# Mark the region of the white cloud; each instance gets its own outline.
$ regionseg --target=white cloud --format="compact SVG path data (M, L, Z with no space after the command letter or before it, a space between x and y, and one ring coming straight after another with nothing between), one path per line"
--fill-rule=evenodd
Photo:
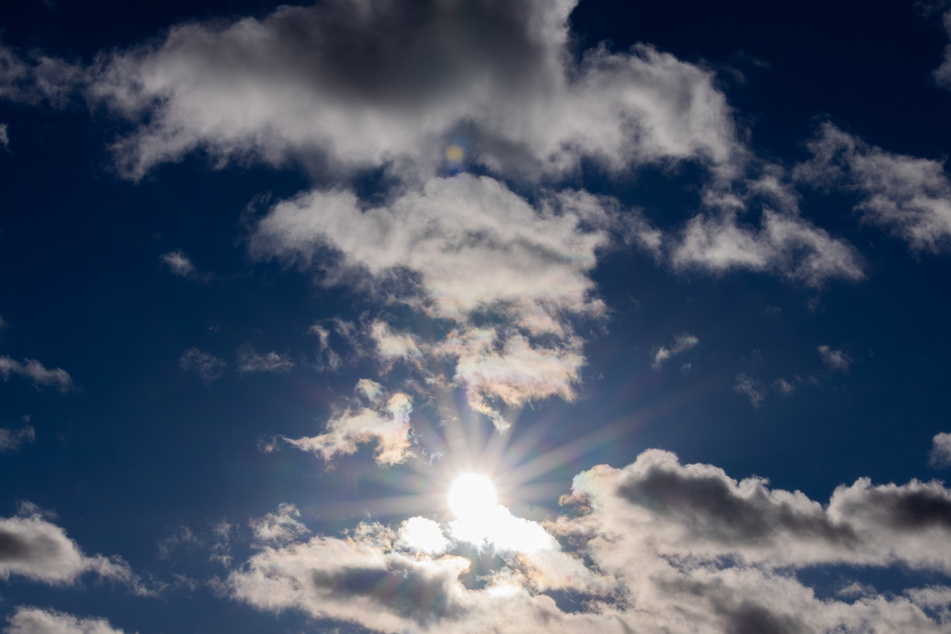
M874 486L865 478L837 488L826 506L799 493L769 488L761 477L735 481L711 464L682 465L672 453L649 449L623 470L601 465L574 477L571 495L562 498L566 513L536 527L553 547L506 554L504 549L469 550L436 522L415 516L396 529L365 522L342 538L303 535L277 546L264 544L220 585L227 594L258 609L275 612L291 608L315 617L346 621L377 631L470 633L486 631L723 632L942 632L951 624L951 587L940 585L940 575L951 576L951 555L944 546L951 537L951 492L938 482ZM872 586L847 582L848 571L893 566L930 573L931 585L877 592ZM796 572L834 564L845 580L836 594L823 597ZM569 612L552 597L574 596Z
M937 433L933 439L933 445L929 457L929 464L934 467L938 468L951 466L951 433Z
M193 372L199 376L206 384L218 378L223 374L224 368L228 365L224 361L212 355L203 352L197 348L190 348L184 352L178 363L182 370Z
M17 430L0 428L0 453L17 450L24 444L34 442L36 437L34 428L29 424Z
M794 173L798 179L820 186L843 185L859 193L863 197L855 209L861 212L864 221L890 229L907 242L913 249L937 252L951 247L951 184L942 162L887 152L839 129L830 123L824 123L820 128L818 135L807 145L814 155L813 159L796 167Z
M754 407L758 409L766 397L766 390L760 381L752 378L744 374L740 374L735 377L736 382L733 389L735 393L746 396Z
M281 373L290 371L295 365L289 354L280 354L274 351L263 354L256 353L249 344L241 347L237 351L237 368L240 373L275 372Z
M845 351L832 349L828 346L824 345L820 345L817 349L822 361L831 369L847 372L851 364L851 358Z
M327 424L327 431L321 435L296 439L284 438L286 442L302 450L319 454L324 460L329 461L339 454L352 454L356 452L359 444L376 443L375 459L379 465L391 465L403 462L412 448L409 438L412 401L407 395L397 392L388 397L381 385L363 378L356 387L363 403L334 414Z
M124 634L123 630L112 627L107 620L99 618L81 618L54 610L34 607L19 606L13 614L8 617L8 624L4 630L4 634Z
M0 356L0 372L6 382L12 374L20 375L30 379L38 386L57 386L61 392L66 392L74 388L72 379L66 371L60 368L49 369L37 360L31 359L26 359L21 363L7 356Z
M190 279L201 281L207 281L211 279L210 275L200 272L195 266L189 257L182 250L174 250L160 256L160 260L173 274Z
M311 532L300 520L301 514L295 505L284 503L279 505L277 513L269 513L261 518L254 518L249 522L256 541L260 544L279 546L307 536Z
M602 47L588 51L578 63L570 52L569 15L576 2L530 0L508 3L479 1L452 8L381 0L353 3L337 0L312 7L283 6L262 19L247 18L232 22L189 23L173 27L162 41L100 56L91 75L90 98L134 119L148 111L151 123L116 144L117 155L128 175L137 178L158 162L178 160L186 153L202 147L222 162L250 157L278 164L315 150L340 169L411 163L431 169L442 163L445 145L463 126L473 138L463 162L480 163L497 172L560 173L575 169L581 157L592 157L611 170L623 170L633 163L698 158L723 169L742 152L737 143L730 111L710 72L641 44L619 54Z
M138 581L126 562L116 557L107 558L101 555L89 557L83 554L76 543L68 537L63 529L43 518L31 504L23 505L24 515L0 519L0 579L8 579L13 575L52 585L70 584L75 582L85 573L95 573L100 577L134 585L136 592L145 593L138 585Z
M669 349L662 346L656 349L651 367L655 370L659 370L664 362L670 358L694 347L699 343L699 339L695 336L688 333L684 333L675 337L674 343ZM689 366L691 364L684 364Z

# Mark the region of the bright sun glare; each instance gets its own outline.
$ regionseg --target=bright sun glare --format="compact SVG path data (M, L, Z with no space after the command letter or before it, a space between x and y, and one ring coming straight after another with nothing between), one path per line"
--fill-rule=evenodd
M495 488L489 478L483 475L472 473L466 473L457 477L450 490L448 501L450 508L457 518L464 521L480 518L493 511L498 503Z

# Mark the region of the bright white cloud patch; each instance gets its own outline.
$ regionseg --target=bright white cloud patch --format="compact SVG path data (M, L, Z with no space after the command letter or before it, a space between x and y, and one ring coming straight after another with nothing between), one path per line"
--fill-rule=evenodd
M126 583L138 583L128 565L118 557L107 558L101 555L85 556L74 541L68 538L64 530L43 518L40 514L32 512L33 506L23 505L24 515L0 519L0 579L19 577L54 585L71 584L87 573L94 573L102 577Z
M381 385L367 379L362 379L356 388L364 404L348 408L332 416L327 425L327 431L321 435L296 439L283 438L286 442L300 449L318 454L328 462L339 454L352 454L356 452L359 444L376 443L375 460L381 465L392 465L402 462L409 454L411 447L409 437L412 402L408 396L398 392L388 396Z
M29 359L19 362L7 356L0 356L0 372L6 382L13 375L19 375L32 380L36 386L55 386L62 392L67 392L73 388L73 381L69 374L64 370L60 368L49 369L37 360Z
M794 173L801 180L820 186L845 186L859 193L862 199L856 207L865 221L891 230L906 241L913 249L936 252L946 250L951 244L951 182L942 162L887 152L841 130L828 122L820 127L819 134L807 145L814 155L812 160L796 167Z
M951 466L951 433L939 433L934 436L933 441L933 445L929 457L929 462L931 466L940 468Z
M34 607L19 606L13 614L8 617L8 624L4 630L4 634L124 634L123 630L112 627L107 620L99 618L83 618L53 610Z

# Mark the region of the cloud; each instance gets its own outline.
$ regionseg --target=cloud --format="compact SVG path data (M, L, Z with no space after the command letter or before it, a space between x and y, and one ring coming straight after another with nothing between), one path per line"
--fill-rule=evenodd
M829 122L822 124L816 137L806 145L815 156L809 161L795 167L794 174L799 180L823 187L835 185L849 187L863 198L854 208L862 214L863 221L887 228L903 239L916 251L940 252L951 246L951 184L942 162L887 152L839 129Z
M933 72L933 77L938 85L945 88L951 88L951 43L945 47L943 63ZM951 37L951 10L943 15L943 21L945 30Z
M695 336L688 333L683 333L675 338L674 344L669 349L662 346L657 349L654 354L654 359L651 367L655 370L659 370L664 362L670 358L694 347L699 343L699 339ZM687 371L690 371L688 366ZM684 364L689 366L691 364Z
M397 392L388 396L381 385L367 379L362 379L357 386L360 404L347 408L331 417L327 424L327 431L321 435L296 439L284 438L284 441L302 450L319 454L324 460L329 461L339 454L352 454L356 452L359 444L376 443L375 461L381 465L391 465L403 462L409 454L411 446L409 438L412 401L405 393Z
M9 146L8 125L4 123L0 125L0 145L4 150L9 150Z
M57 386L61 393L69 391L74 387L71 376L64 370L60 368L48 369L35 359L26 359L21 363L7 356L0 356L0 372L6 382L12 374L20 375L32 380L36 386Z
M774 388L778 390L782 393L786 395L792 394L795 390L795 386L785 379L783 378L777 378L772 384Z
M280 354L274 351L263 354L257 354L249 344L241 347L237 351L237 368L240 373L277 372L282 373L287 372L296 365L289 354Z
M864 278L861 258L853 247L795 214L778 212L765 207L759 229L740 223L737 213L730 211L714 216L699 215L690 220L672 251L671 260L676 270L696 268L719 274L734 270L747 270L778 273L784 277L811 287L820 287L831 279L857 281Z
M34 442L36 437L34 428L29 424L17 430L0 428L0 453L11 451L17 451L23 444Z
M766 398L766 390L760 381L752 378L744 374L740 374L735 377L736 383L733 389L735 393L746 396L754 407L758 408Z
M197 348L190 348L184 352L178 363L182 370L196 373L206 384L220 377L223 373L224 369L228 365L224 361L207 353L202 352Z
M929 464L934 467L939 468L951 466L951 434L947 433L939 433L934 436L932 449L929 455Z
M174 274L189 279L201 282L209 282L213 277L211 274L200 272L195 266L189 257L182 250L174 250L160 256L160 261Z
M123 630L112 627L107 620L99 618L81 618L54 610L34 607L18 606L13 614L8 617L8 624L4 630L4 634L124 634Z
M951 588L939 580L951 575L951 556L944 547L951 535L951 491L938 482L874 486L866 478L837 488L825 506L800 493L769 488L762 478L733 479L715 465L682 464L673 453L649 449L623 470L601 465L574 477L571 494L563 497L564 513L541 525L528 522L550 540L551 548L509 552L486 545L475 552L451 528L417 516L393 528L365 522L342 538L301 534L277 544L258 544L257 552L219 584L222 590L238 600L265 611L299 610L313 617L341 620L381 632L582 631L681 631L703 625L704 631L755 632L872 631L941 632L951 623ZM849 570L898 566L928 573L929 585L878 593L873 586L844 582L837 594L823 595L796 573L832 565L848 580Z
M506 3L485 0L449 5L373 0L357 4L337 0L312 7L283 6L263 18L181 24L155 43L100 55L90 73L89 98L137 121L146 112L150 123L115 144L116 154L125 173L136 179L157 163L178 160L186 153L202 148L222 163L249 157L277 164L316 151L339 170L408 163L433 169L441 165L448 140L461 132L471 137L470 154L452 160L481 165L498 173L559 174L576 169L582 156L592 158L610 170L626 170L631 164L696 158L715 166L726 166L740 154L729 107L709 71L642 44L617 54L600 47L587 51L579 62L570 50L569 15L576 2L528 0Z
M614 235L640 231L636 214L621 215L615 202L580 192L567 191L548 195L535 207L493 178L460 175L452 179L431 179L419 190L407 190L385 207L365 208L351 191L341 190L316 190L277 204L258 222L251 239L251 252L259 257L276 257L322 271L326 282L347 282L392 290L392 280L408 272L418 281L405 296L389 297L457 326L443 339L420 341L376 321L368 326L379 356L389 366L398 358L418 364L424 352L431 358L456 358L453 380L466 389L473 407L493 417L502 426L506 426L491 400L498 399L511 406L519 406L533 399L560 396L570 400L574 395L573 384L584 361L580 341L573 333L572 319L597 317L605 311L602 303L590 296L594 286L587 274L596 265L596 251L611 244ZM473 320L488 312L507 328L478 327Z
M0 43L0 98L20 103L32 105L47 103L55 107L64 107L86 81L85 69L78 65L34 51L26 57L20 55L15 49Z
M137 593L146 593L138 585L138 581L126 562L117 557L107 558L101 555L86 557L74 541L68 538L63 529L45 519L29 504L22 507L26 514L7 518L0 518L0 579L8 580L13 575L52 585L63 585L75 583L85 573L93 573L101 577L133 585Z
M834 350L825 345L820 345L817 349L820 356L828 368L846 372L848 371L851 363L851 359L848 354L841 350Z

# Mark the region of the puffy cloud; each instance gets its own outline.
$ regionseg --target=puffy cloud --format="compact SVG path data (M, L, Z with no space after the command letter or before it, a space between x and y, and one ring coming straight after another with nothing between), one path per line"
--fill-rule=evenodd
M422 294L397 298L434 316L457 324L444 339L423 341L395 332L381 321L369 325L379 355L389 366L398 358L418 364L425 352L431 357L455 357L454 381L467 389L471 406L493 417L501 428L507 424L491 401L497 399L509 406L520 406L530 400L558 396L571 400L583 358L580 339L573 335L572 318L597 316L605 310L601 302L591 297L593 284L587 275L596 263L596 252L619 234L637 239L644 227L634 211L623 216L613 201L571 191L552 194L534 206L491 177L460 176L430 180L419 190L407 190L385 207L365 208L351 191L318 189L274 206L256 227L251 242L252 252L262 257L278 257L305 267L322 267L329 282L346 279L358 282L367 274L381 285L403 270L418 276ZM476 316L488 312L507 326L503 328L478 327L473 323Z
M18 450L23 444L27 443L34 442L36 437L34 428L29 424L17 430L0 428L0 453Z
M940 468L943 467L951 466L951 433L939 433L934 436L932 448L929 457L929 465Z
M220 359L210 354L203 352L197 348L190 348L184 352L178 363L182 370L196 373L205 383L209 383L222 375L227 363Z
M280 504L277 513L268 513L264 517L252 519L250 523L256 541L262 544L279 545L288 543L306 535L310 532L300 520L300 513L294 504Z
M126 563L117 557L107 558L101 555L85 556L75 542L68 538L64 530L46 520L29 505L23 505L24 515L0 519L0 579L8 579L12 576L24 577L34 581L57 585L73 583L82 575L90 572L109 579L131 584L138 584L137 580ZM146 592L137 586L136 591L142 593Z
M112 627L107 620L99 618L81 618L54 610L33 607L19 606L13 614L8 617L8 625L4 630L4 634L124 634L123 630Z
M842 350L835 350L825 345L820 345L817 349L822 360L829 368L842 371L847 372L851 364L851 357Z
M7 356L0 356L0 372L6 382L13 373L30 379L38 386L57 386L61 392L66 392L74 388L72 379L66 371L60 368L49 369L37 360L31 359L26 359L21 363Z
M287 372L296 365L289 354L280 354L274 351L263 354L256 353L250 345L245 345L237 350L237 368L240 373L275 372Z
M412 401L407 395L397 392L387 397L382 386L368 379L362 379L356 387L363 403L356 409L350 407L332 416L327 425L327 431L319 436L295 439L283 438L286 442L302 450L319 454L325 461L330 461L338 454L354 454L360 444L376 442L375 460L381 465L390 465L402 462L409 454L411 447L409 438Z
M150 123L115 145L124 172L136 179L158 162L178 160L187 152L202 148L223 162L252 156L275 164L313 151L324 155L327 163L344 169L404 163L437 167L450 138L461 131L470 137L471 154L451 157L456 162L478 163L498 172L559 173L575 169L581 157L592 157L611 170L623 170L633 163L697 158L724 170L741 154L729 109L710 72L643 45L615 54L602 47L588 51L579 62L570 50L569 15L576 2L531 0L504 3L491 0L442 4L374 0L358 3L336 0L311 7L282 6L262 19L247 18L231 22L189 23L173 27L161 41L100 56L91 75L89 97L135 119L148 112Z
M951 184L942 162L887 152L839 129L830 123L823 123L818 134L808 145L814 156L811 160L796 167L793 174L799 179L819 186L844 185L859 193L863 197L855 209L861 212L865 221L888 228L907 242L913 249L937 252L948 248L951 243Z
M670 358L694 347L699 343L699 339L695 336L688 333L683 333L675 338L674 344L669 349L661 345L654 353L654 359L651 367L655 370L659 370L664 362ZM688 366L686 371L690 371ZM684 364L689 366L691 364Z
M550 547L509 551L492 543L474 552L450 522L445 528L427 518L411 518L395 529L365 522L343 538L302 535L278 545L259 544L257 553L221 583L230 596L263 610L297 609L315 617L343 620L381 632L584 631L813 632L941 632L951 623L951 588L938 580L951 576L951 558L945 547L951 534L951 492L938 482L874 486L865 478L837 488L825 506L798 492L770 489L762 478L733 479L714 465L682 465L674 454L650 449L623 470L601 465L574 477L571 495L563 497L564 513L541 526L525 520L549 540ZM852 583L823 598L798 572L831 564L839 569L898 566L929 573L932 585L879 594L872 586Z

